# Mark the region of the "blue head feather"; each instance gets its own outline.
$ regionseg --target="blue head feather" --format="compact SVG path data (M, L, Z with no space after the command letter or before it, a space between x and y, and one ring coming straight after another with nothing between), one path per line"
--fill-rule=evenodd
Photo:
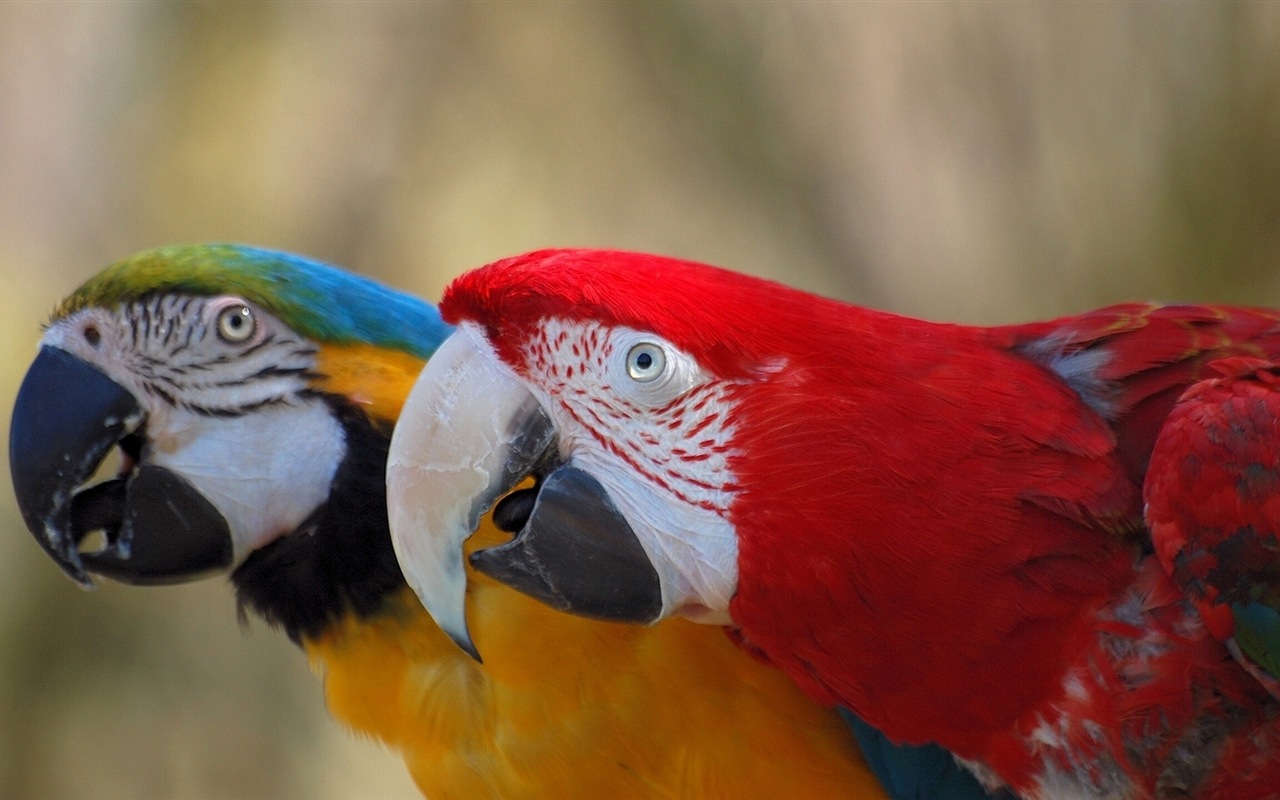
M323 343L362 343L405 351L425 360L451 332L433 305L333 266L290 253L234 244L202 244L164 247L138 253L103 270L64 301L54 314L56 319L88 306L100 306L132 301L144 295L162 292L187 292L204 295L237 294L271 312L300 333Z

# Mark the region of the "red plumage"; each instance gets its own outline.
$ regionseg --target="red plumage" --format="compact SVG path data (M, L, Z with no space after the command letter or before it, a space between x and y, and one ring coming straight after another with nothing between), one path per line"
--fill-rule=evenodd
M1236 659L1274 695L1280 699L1280 636L1276 635L1280 603L1280 422L1280 368L1273 362L1244 355L1212 362L1213 375L1186 390L1168 417L1152 457L1145 488L1148 521L1157 554L1174 581L1186 591L1214 635L1228 643Z
M728 513L738 541L738 588L729 608L739 636L823 702L845 704L897 740L938 742L1026 796L1163 796L1181 785L1195 797L1254 798L1280 793L1280 707L1210 633L1180 587L1152 557L1144 525L1142 491L1153 449L1180 395L1216 373L1209 365L1232 356L1280 358L1280 314L1260 309L1129 304L1046 322L991 328L932 323L851 306L724 270L647 255L600 251L545 251L503 261L461 277L447 290L441 308L448 322L479 322L501 357L522 375L529 343L548 318L631 327L664 337L725 383L734 435L729 465L737 495ZM1169 507L1206 500L1195 475L1173 468ZM1174 461L1191 445L1174 445Z

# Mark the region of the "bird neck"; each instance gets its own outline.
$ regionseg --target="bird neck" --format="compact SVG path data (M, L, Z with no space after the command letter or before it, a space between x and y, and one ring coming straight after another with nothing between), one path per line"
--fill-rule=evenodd
M380 612L388 596L405 585L392 546L386 512L384 472L392 424L372 417L340 396L324 395L346 434L347 450L336 471L328 499L296 528L251 554L231 575L242 614L249 610L281 629L295 642L317 635L334 621L351 612L362 618Z

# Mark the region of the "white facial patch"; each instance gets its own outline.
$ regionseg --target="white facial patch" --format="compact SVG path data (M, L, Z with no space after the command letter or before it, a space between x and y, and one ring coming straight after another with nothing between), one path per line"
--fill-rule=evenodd
M597 478L628 522L659 575L663 602L662 616L677 614L708 624L729 624L728 605L736 591L738 554L736 533L719 509L691 504L640 473L619 467L615 459L606 457L599 449L584 447L576 450L571 462Z
M226 518L232 536L236 563L278 536L292 532L328 497L336 470L345 455L345 432L323 400L309 393L308 378L316 364L316 347L264 310L236 296L207 297L175 294L149 297L111 308L85 308L49 326L41 344L59 348L94 366L132 394L144 413L141 462L166 468L191 483Z
M235 549L235 563L280 535L292 532L328 497L336 469L345 454L345 433L324 402L314 399L297 404L273 406L234 418L211 417L180 409L148 422L152 443L144 458L145 462L169 469L188 481L221 512L230 527Z
M547 320L526 364L531 387L560 432L560 453L599 480L626 518L660 577L665 615L679 613L704 622L722 624L728 621L727 606L737 587L737 538L727 517L736 489L728 464L733 431L729 416L728 384L709 375L693 358L654 333L560 320Z

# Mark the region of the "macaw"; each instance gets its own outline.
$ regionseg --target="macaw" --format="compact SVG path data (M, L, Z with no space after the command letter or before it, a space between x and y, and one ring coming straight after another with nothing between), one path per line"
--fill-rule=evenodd
M819 797L884 798L837 713L812 703L778 671L742 654L720 631L680 621L648 628L603 624L558 614L478 573L469 576L476 637L494 658L483 667L454 647L406 587L392 550L385 503L384 469L389 438L405 397L424 362L450 331L433 306L332 267L293 255L234 245L166 247L129 257L92 278L57 307L18 395L12 419L10 454L14 486L24 520L43 549L79 584L90 587L94 574L130 584L165 584L228 573L241 607L281 629L302 648L323 680L327 707L341 722L402 752L416 784L430 798L680 798ZM119 471L94 484L92 476L117 450ZM478 538L494 544L506 537L486 522Z
M1032 799L1193 797L1232 800L1280 797L1280 704L1277 700L1280 592L1280 311L1129 303L1047 322L991 327L933 323L846 304L714 267L651 255L597 250L549 250L503 260L456 278L440 303L444 318L457 327L411 389L388 459L389 508L397 510L411 481L427 487L390 518L393 542L407 580L451 639L472 650L463 562L557 609L603 619L649 624L674 615L726 627L740 644L780 668L817 701L845 706L896 742L939 743L991 788ZM468 553L462 548L479 513L494 504L512 540Z

